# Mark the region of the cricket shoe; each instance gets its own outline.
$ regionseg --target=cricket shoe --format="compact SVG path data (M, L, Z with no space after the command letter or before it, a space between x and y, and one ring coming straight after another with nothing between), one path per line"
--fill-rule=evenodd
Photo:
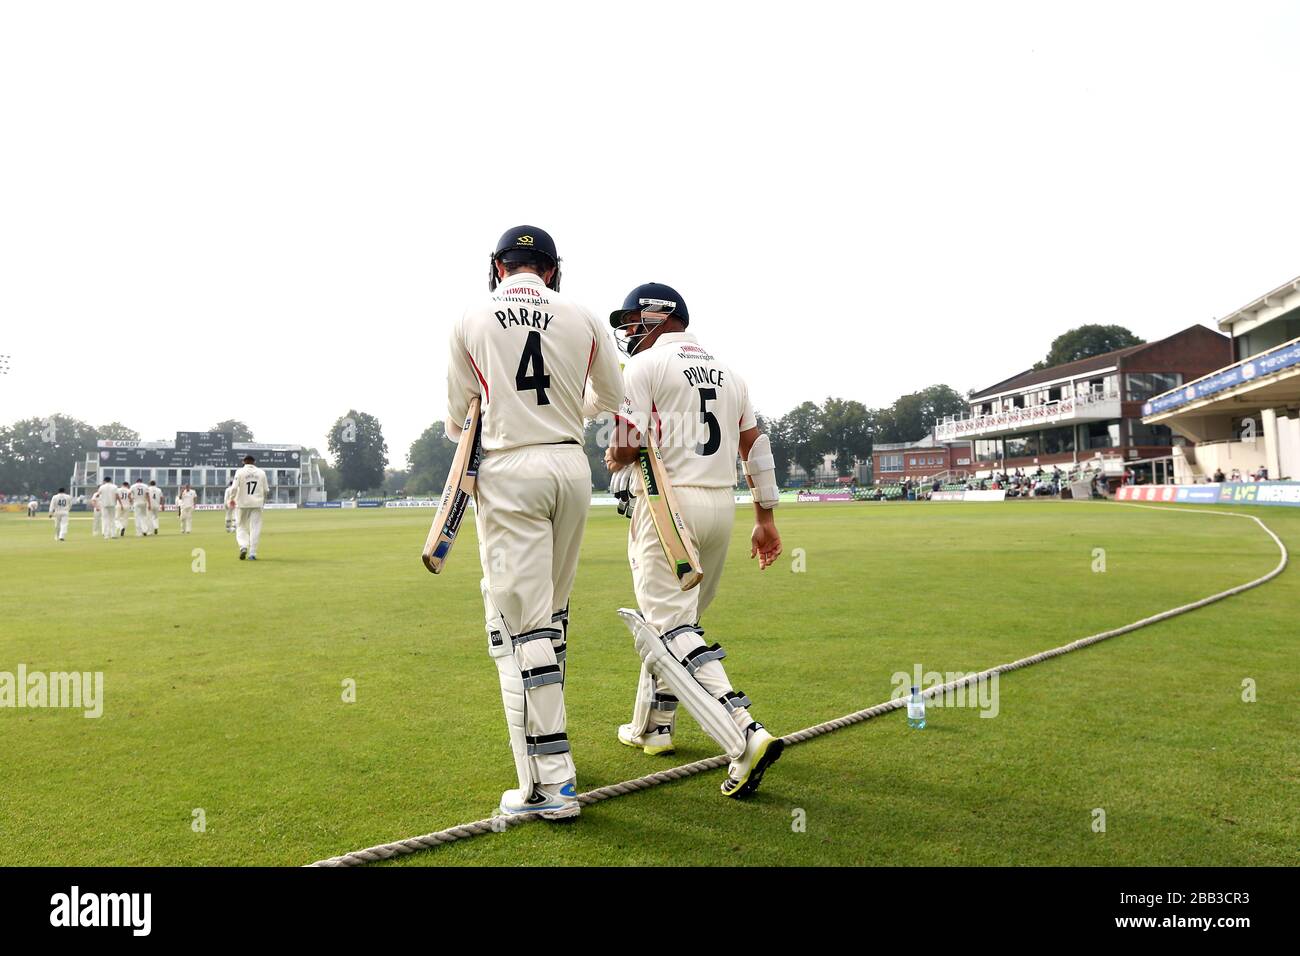
M643 734L634 734L632 728L632 723L620 725L618 732L618 741L626 746L642 749L647 755L655 756L673 753L675 749L671 734L671 728L667 725L660 725Z
M257 560L257 556L254 554L249 554L248 559L253 561Z
M507 790L503 793L498 812L503 815L513 815L537 813L545 820L564 820L576 818L580 814L581 806L577 799L576 782L570 779L562 784L536 784L531 795L524 799L520 789Z
M746 797L757 789L765 772L781 755L785 746L783 740L772 736L756 721L749 729L745 751L739 759L730 762L727 777L721 785L722 795L734 798Z
M246 548L240 548L239 559L241 560L245 560L247 556L248 552Z

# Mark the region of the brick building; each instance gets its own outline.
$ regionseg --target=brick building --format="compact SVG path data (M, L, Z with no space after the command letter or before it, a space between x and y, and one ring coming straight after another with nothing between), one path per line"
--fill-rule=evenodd
M1057 466L1064 467L1098 456L1128 462L1172 457L1173 447L1187 442L1164 425L1143 423L1143 405L1157 395L1210 372L1231 361L1232 350L1230 338L1198 324L1160 340L1044 369L1028 370L971 395L969 414L936 422L934 436L940 442L966 438L974 443L974 470L983 472Z
M890 484L905 480L924 481L942 473L961 478L974 470L973 443L968 440L938 441L931 435L916 442L902 443L879 443L874 445L872 452L873 476L876 484Z

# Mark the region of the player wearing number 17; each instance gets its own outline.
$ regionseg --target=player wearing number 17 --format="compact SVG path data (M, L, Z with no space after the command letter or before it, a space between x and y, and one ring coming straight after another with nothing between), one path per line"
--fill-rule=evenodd
M649 282L633 290L609 319L629 357L625 370L625 396L606 461L614 472L638 464L637 480L622 487L636 497L630 514L629 558L639 611L621 610L642 661L631 723L619 727L619 741L653 755L671 752L675 709L680 701L732 759L721 790L727 797L744 797L756 789L767 767L779 757L784 745L749 715L750 699L732 687L721 662L724 654L719 644L706 645L699 621L718 591L736 511L733 495L738 452L753 493L755 516L750 552L764 570L778 558L782 546L772 513L779 499L769 439L759 432L745 381L686 330L691 317L680 294L667 285ZM758 625L763 615L754 607L750 618Z
M590 312L560 294L560 261L552 238L543 230L524 225L504 233L491 257L490 297L468 309L451 330L446 435L457 442L473 399L480 399L481 456L474 485L488 651L496 663L519 786L502 794L501 814L536 813L552 820L577 816L576 773L566 729L564 682L569 600L591 498L591 471L583 449L584 399L588 385L597 410L614 411L623 397L622 379L612 336Z
M233 478L234 495L228 499L227 507L236 509L237 517L236 535L240 559L257 560L257 554L262 522L263 509L267 500L268 484L266 473L255 465L255 457L249 453L242 457L243 466L236 471Z

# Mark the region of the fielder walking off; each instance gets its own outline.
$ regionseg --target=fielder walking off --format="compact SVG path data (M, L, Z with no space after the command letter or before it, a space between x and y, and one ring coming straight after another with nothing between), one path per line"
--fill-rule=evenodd
M732 759L721 789L726 797L744 797L756 789L764 772L780 755L784 745L749 714L750 699L733 688L720 661L725 655L718 644L706 645L700 619L718 591L735 515L734 489L738 451L753 492L755 516L750 548L763 570L778 558L782 544L772 515L779 498L769 439L759 432L745 381L688 333L689 314L683 297L669 286L651 282L634 289L609 319L630 357L624 371L625 396L607 459L612 469L636 463L644 437L652 428L686 525L699 553L703 578L697 587L685 591L665 557L649 508L641 501L632 506L628 556L641 619L629 622L642 663L631 722L618 728L619 741L652 754L671 752L675 711L679 700ZM631 489L634 495L644 492L638 476Z
M148 488L141 479L137 479L130 487L130 499L134 514L136 536L146 536L149 532L149 514L151 510L151 500Z
M182 487L177 496L177 504L182 534L188 534L192 532L192 522L197 498L197 494L187 482Z
M226 488L224 493L225 515L225 531L229 533L235 532L238 518L238 515L235 509L236 505L236 492L234 479L232 479Z
M236 535L240 560L257 560L257 552L261 529L263 508L268 498L268 485L266 473L255 465L255 456L246 453L242 460L245 464L235 472L233 486L234 490L233 501L227 507L237 509Z
M114 509L114 526L118 535L124 537L130 514L130 489L129 485L116 486L116 505Z
M65 541L68 524L71 499L65 488L61 487L55 495L51 497L48 512L55 522L56 541Z
M608 331L584 308L559 294L561 264L552 238L542 229L524 225L505 232L491 257L490 298L470 307L455 325L450 338L446 435L457 441L472 398L480 397L482 458L476 480L476 517L489 654L496 663L519 786L504 792L498 811L503 814L538 812L549 820L578 816L575 768L567 735L563 689L569 601L591 498L591 471L582 447L584 394L589 381L594 403L601 410L614 411L624 394L615 348Z
M149 523L148 531L154 535L159 533L160 518L164 504L164 497L162 489L157 486L155 480L150 480L147 490L150 502Z
M98 491L100 520L100 530L104 539L109 540L116 536L116 516L118 497L118 488L112 480L105 478Z
M90 499L90 506L92 510L92 536L98 536L102 533L101 524L102 512L100 503L101 499L101 491L103 487L103 482L100 487L93 493Z

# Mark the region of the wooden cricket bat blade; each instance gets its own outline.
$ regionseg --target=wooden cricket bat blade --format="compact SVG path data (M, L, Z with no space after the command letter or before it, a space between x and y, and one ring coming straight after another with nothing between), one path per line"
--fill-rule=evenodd
M667 561L678 579L683 591L696 587L703 577L699 555L686 524L657 445L647 436L648 445L640 450L639 459L642 480L646 496L645 500Z
M442 570L456 538L466 509L475 490L477 473L482 454L481 439L480 399L474 398L471 402L439 505L422 551L422 562L431 573L438 574Z

